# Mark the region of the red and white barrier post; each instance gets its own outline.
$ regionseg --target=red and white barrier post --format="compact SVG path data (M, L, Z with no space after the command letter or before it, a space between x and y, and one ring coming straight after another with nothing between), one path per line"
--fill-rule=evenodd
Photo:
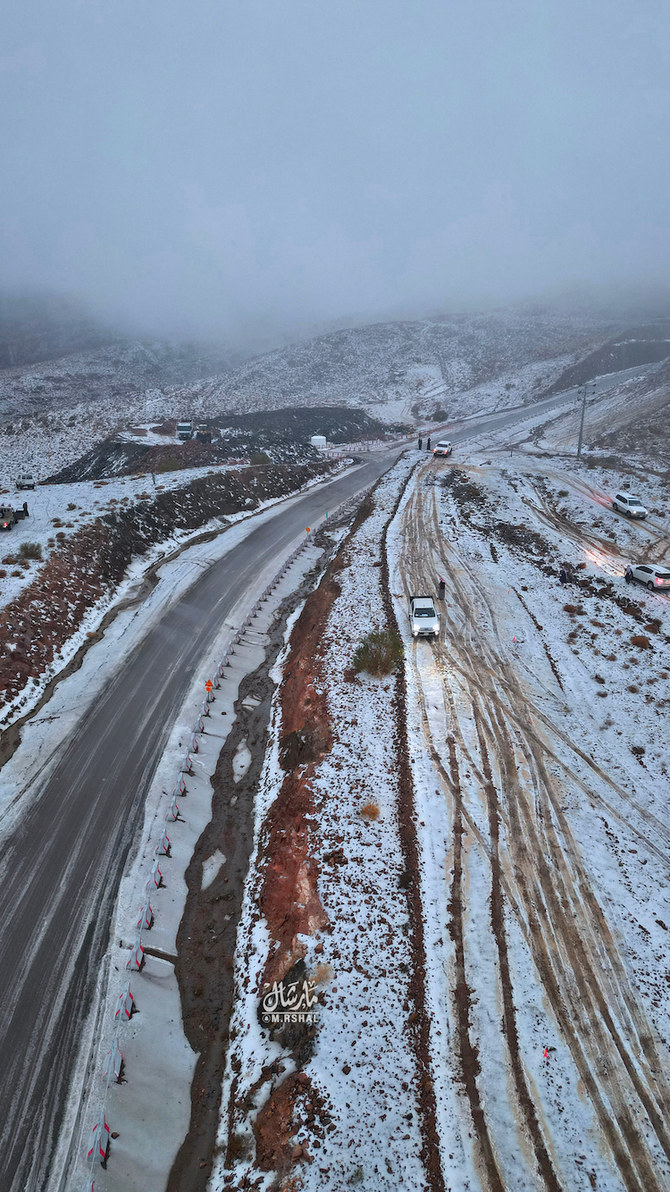
M106 1121L104 1109L102 1109L97 1122L93 1127L90 1135L87 1156L89 1162L99 1161L104 1170L106 1168L110 1145L110 1130Z
M141 972L145 961L144 952L141 941L141 932L137 937L136 941L132 948L131 953L126 965L127 970Z
M106 1079L110 1079L112 1075L117 1083L121 1083L124 1063L124 1060L119 1045L117 1037L107 1057L107 1066L103 1074Z
M137 1009L133 995L130 989L129 981L119 996L115 1018L119 1019L130 1020L133 1014Z

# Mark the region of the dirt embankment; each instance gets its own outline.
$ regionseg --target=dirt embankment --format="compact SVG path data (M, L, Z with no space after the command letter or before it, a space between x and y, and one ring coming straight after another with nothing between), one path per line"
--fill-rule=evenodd
M34 579L0 614L0 685L5 703L13 701L30 680L42 675L72 635L80 628L86 614L103 596L110 595L120 583L132 558L145 554L150 547L168 539L175 530L192 530L214 518L257 507L260 501L294 492L316 475L329 470L333 465L322 463L300 467L266 466L199 478L183 489L173 490L108 514L77 531L61 546L56 548Z
M332 566L321 584L309 597L293 630L281 694L282 736L280 740L280 764L286 775L266 822L263 848L267 863L259 901L273 943L263 974L263 982L269 984L284 977L290 968L305 955L305 946L298 942L298 934L311 935L328 924L317 890L318 869L310 846L308 819L314 811L310 783L314 768L333 747L326 697L318 688L320 648L330 607L341 591L332 573Z

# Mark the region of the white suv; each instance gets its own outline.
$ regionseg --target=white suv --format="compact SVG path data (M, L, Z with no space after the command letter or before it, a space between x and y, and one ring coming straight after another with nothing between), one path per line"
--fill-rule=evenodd
M636 581L645 584L648 589L653 591L658 590L670 589L670 570L666 567L661 567L657 565L643 564L633 564L627 570L627 576Z
M448 441L439 441L433 450L433 455L437 457L444 457L449 456L452 452L452 444Z
M619 493L614 498L612 502L613 508L622 513L630 517L644 519L647 515L647 510L643 505L639 497Z

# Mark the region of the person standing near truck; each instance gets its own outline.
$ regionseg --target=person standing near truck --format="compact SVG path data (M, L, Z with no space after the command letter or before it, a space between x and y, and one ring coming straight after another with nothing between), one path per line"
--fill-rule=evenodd
M421 436L418 439L418 449L422 451L423 444L423 440Z

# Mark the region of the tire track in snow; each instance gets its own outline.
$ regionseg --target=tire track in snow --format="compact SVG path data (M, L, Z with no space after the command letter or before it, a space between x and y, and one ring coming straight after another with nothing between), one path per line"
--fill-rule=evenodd
M452 668L457 654L460 674L469 682L480 739L492 752L505 798L499 795L496 809L507 825L511 856L507 863L507 884L514 883L529 931L534 961L627 1188L641 1192L662 1191L644 1138L650 1123L666 1156L670 1156L670 1142L666 1126L670 1101L652 1033L641 1011L561 808L562 793L546 768L546 745L538 726L526 733L536 715L510 663L497 652L493 611L488 609L494 640L474 634L482 588L476 582L478 607L474 606L458 576L440 560L440 570L448 575L459 616L445 618L459 631L450 642L448 655L442 642L435 649ZM434 585L434 577L426 578L425 541L439 541L436 502L426 516L420 492L409 499L404 516L408 566L414 583ZM519 763L526 765L531 779L528 791L519 780ZM614 1007L622 1022L614 1022ZM482 758L480 773L487 778Z

